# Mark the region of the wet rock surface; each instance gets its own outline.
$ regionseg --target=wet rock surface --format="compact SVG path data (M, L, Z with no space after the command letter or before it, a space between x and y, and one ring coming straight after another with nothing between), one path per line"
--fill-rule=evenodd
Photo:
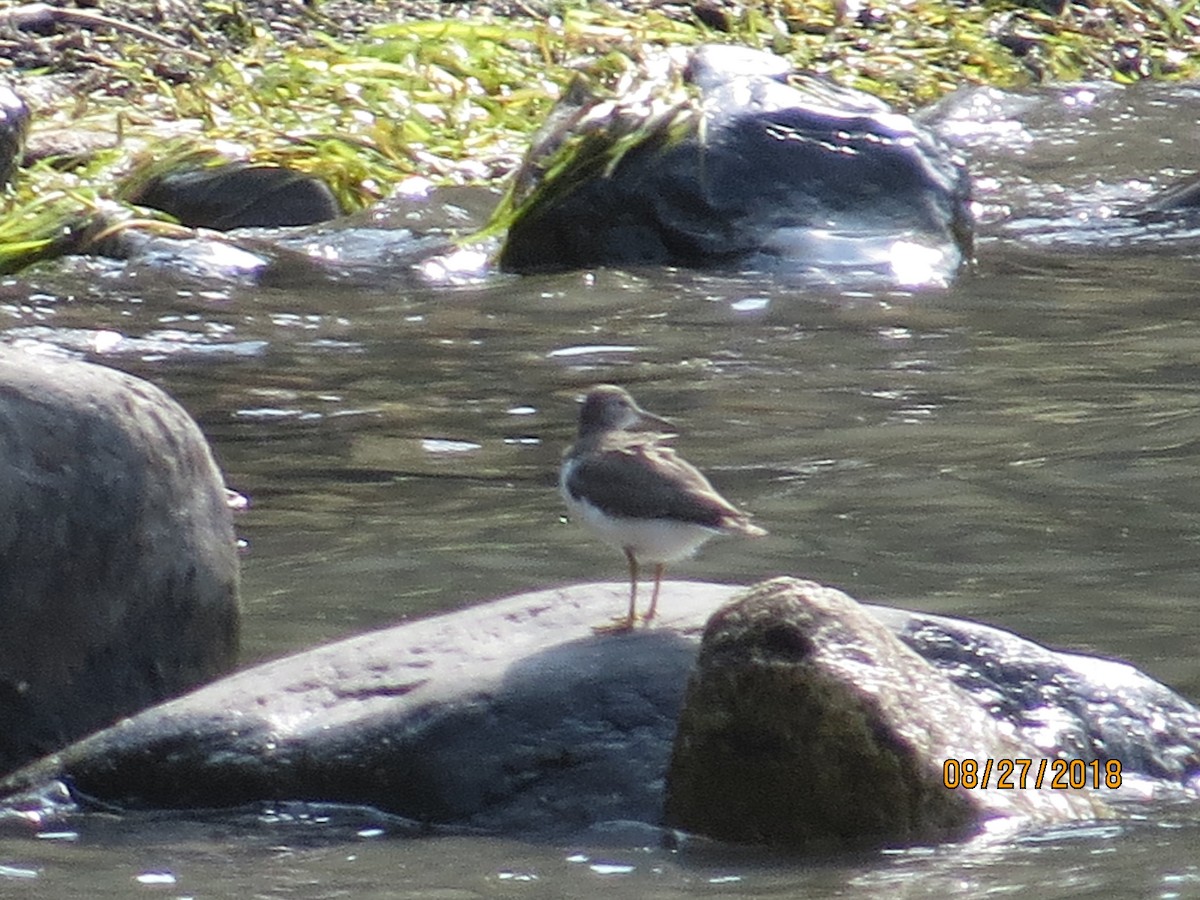
M969 621L874 607L871 612L919 655L939 669L998 720L1012 726L1026 743L1043 754L1085 761L1119 761L1123 771L1179 784L1191 783L1200 769L1200 713L1188 700L1123 661L1050 650L1010 632Z
M665 779L687 683L707 618L740 591L734 587L672 581L664 586L661 624L625 635L595 635L591 628L623 608L627 586L619 583L579 586L527 594L349 639L250 669L131 718L10 776L0 789L15 804L63 778L85 804L159 808L206 808L281 800L363 804L431 825L526 836L574 834L603 822L661 822ZM966 683L975 669L989 669L985 693L1021 694L1027 683L1007 683L994 664L1000 652L1019 678L1023 656L1048 677L1058 655L1014 636L972 623L859 606L838 591L802 582L802 589L848 608L842 621L844 662L882 694L890 691L888 659L861 656L861 649L880 646L927 679L941 678L917 656L898 646L893 635L931 634L934 626L965 636L955 663ZM1084 679L1058 707L1083 732L1102 735L1111 724L1162 713L1161 699L1173 697L1170 729L1147 720L1115 746L1121 753L1138 743L1136 758L1196 758L1198 712L1172 693L1126 666L1095 683ZM912 729L957 730L945 752L980 754L1031 746L1020 729L978 707L963 689L948 689L957 706L912 707L890 741L911 740ZM844 807L846 782L865 782L860 758L832 755L821 762L825 789L810 802ZM1074 801L1059 797L1047 807L1024 808L1019 801L994 802L966 815L1008 815L1034 824L1079 818ZM950 800L945 820L951 833L963 822L956 800ZM992 740L994 730L1012 729L1012 744ZM1177 766L1167 784L1179 785L1190 766ZM862 612L881 613L886 627ZM924 835L916 828L895 837Z
M235 660L238 642L238 558L224 484L201 430L179 405L148 382L104 367L13 350L0 350L0 525L0 771L8 771L96 729L229 671Z

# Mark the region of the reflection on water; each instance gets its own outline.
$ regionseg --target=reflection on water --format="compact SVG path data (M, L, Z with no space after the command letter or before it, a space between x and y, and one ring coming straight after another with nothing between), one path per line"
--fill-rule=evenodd
M978 271L947 291L914 293L798 287L767 278L645 271L493 279L438 289L383 271L344 282L296 279L270 287L82 260L0 283L0 318L8 340L50 342L163 383L202 421L232 486L252 500L238 527L245 540L246 663L411 617L574 580L622 578L624 560L563 520L555 485L558 457L573 435L576 396L592 382L615 381L679 424L679 449L772 534L761 542L714 541L674 576L744 582L783 572L815 577L863 599L979 618L1050 644L1126 658L1192 697L1200 696L1194 603L1200 520L1200 236L1179 225L1137 226L1117 214L1182 173L1200 115L1200 92L1184 87L1126 90L1104 87L1017 98L977 95L963 102L953 133L973 156L984 223ZM85 817L54 838L0 828L0 896L128 896L138 885L180 896L573 896L688 897L775 893L882 896L1039 888L1043 894L1190 895L1199 892L1194 812L988 847L915 850L798 867L772 857L665 850L648 838L587 836L576 846L538 847L481 839L402 840L368 823L347 833L327 823Z

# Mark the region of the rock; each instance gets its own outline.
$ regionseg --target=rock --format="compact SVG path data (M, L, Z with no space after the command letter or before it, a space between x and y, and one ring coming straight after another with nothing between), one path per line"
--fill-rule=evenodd
M226 672L235 662L238 633L238 559L223 481L200 429L179 405L148 382L113 370L69 359L5 349L0 352L0 588L0 771L7 771L112 722Z
M94 131L86 130L77 123L72 127L55 127L48 125L39 128L28 136L21 162L28 167L44 160L54 160L54 165L63 170L87 165L101 152L113 149L121 139L111 131Z
M996 719L843 593L782 577L760 585L717 612L707 626L680 719L668 775L665 809L668 824L726 841L775 845L808 852L833 852L865 847L961 839L979 830L987 819L1006 816L1041 825L1106 816L1106 807L1098 794L1042 788L1021 790L946 788L944 765L947 760L1028 759L1043 755Z
M573 86L533 144L514 184L514 214L498 261L506 271L532 272L601 265L661 264L694 267L769 268L835 277L839 273L872 273L890 282L933 282L951 277L973 251L969 180L964 167L931 133L870 95L793 71L783 58L741 47L711 44L694 50L680 74L678 66L656 79L648 76L610 100L580 82Z
M167 212L185 226L223 231L244 227L301 226L329 220L340 214L340 208L328 185L314 177L279 166L226 162L195 168L184 168L154 176L130 190L126 198L131 202Z
M660 817L663 773L699 630L708 614L736 589L704 584L663 588L669 626L617 637L594 635L590 627L622 609L629 586L618 583L527 594L357 637L256 667L134 717L14 776L13 790L67 775L80 794L110 803L169 808L234 806L266 799L297 799L364 804L424 822L516 834L557 833L616 818L655 822Z
M31 115L28 107L20 96L7 85L0 84L0 189L10 184L21 160L22 151L24 147Z
M0 787L9 804L33 803L60 779L69 783L82 803L171 809L227 807L289 799L371 806L424 824L523 836L573 835L614 822L661 822L665 779L685 690L707 618L739 592L736 587L680 582L664 584L660 625L622 635L595 635L590 628L624 608L628 585L618 582L534 592L364 635L248 669L134 717L9 776ZM875 661L882 667L903 656L917 678L934 678L921 661L894 645L893 632L923 642L969 676L971 651L986 694L1037 695L1037 684L1001 682L1038 672L1070 733L1103 735L1110 723L1122 729L1144 714L1146 720L1115 745L1123 753L1138 745L1131 759L1184 756L1183 736L1193 762L1200 742L1200 712L1145 676L1117 663L1092 682L1079 672L1056 681L1052 652L987 626L866 606L866 610L890 618L886 629L853 610L853 601L834 590L806 584L801 590L848 605L842 624L888 650ZM981 720L982 709L960 691L938 728L964 727L953 752L999 752L993 733L1010 725ZM1078 818L1082 801L1060 796L1053 800L995 802L986 809L1021 822ZM863 772L860 760L833 757L821 763L832 785ZM916 705L898 729L930 727L929 712ZM893 668L874 670L864 657L856 674L877 683L896 674ZM835 817L844 797L827 790L821 795ZM954 832L960 805L950 801L947 832ZM1187 775L1181 770L1157 783L1176 787ZM1030 747L1018 726L1011 746ZM946 635L956 635L959 652L948 653ZM831 635L842 646L853 647L853 636ZM1062 696L1071 677L1080 697ZM1107 748L1101 738L1090 751L1102 758ZM1011 669L996 667L998 651ZM976 733L993 742L974 744Z
M1134 206L1127 214L1145 223L1165 221L1177 218L1194 218L1200 211L1200 178L1194 175L1190 175L1174 183L1143 202Z
M1014 634L974 622L880 607L868 607L871 613L920 656L945 674L999 721L1014 728L1022 741L1039 751L1039 755L1091 762L1119 761L1123 772L1134 777L1145 776L1159 783L1194 786L1200 767L1200 714L1190 702L1125 662L1053 651Z

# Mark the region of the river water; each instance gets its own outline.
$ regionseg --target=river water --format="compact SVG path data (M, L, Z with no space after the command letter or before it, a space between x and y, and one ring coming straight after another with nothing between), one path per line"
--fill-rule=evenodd
M147 377L169 389L203 424L231 484L252 502L237 524L244 542L244 663L503 595L577 581L621 579L624 560L563 521L555 486L558 456L573 436L576 397L592 382L616 381L680 427L679 449L772 533L764 541L716 541L673 571L677 577L746 583L783 572L830 583L863 600L979 619L1052 646L1126 659L1193 699L1200 697L1195 600L1200 536L1200 231L1185 221L1141 224L1119 213L1195 169L1200 88L1088 86L1016 96L977 91L954 98L941 115L946 134L970 156L980 203L979 269L947 290L903 291L787 284L776 278L667 271L602 271L424 286L385 265L346 279L201 278L187 267L91 260L52 265L0 283L2 339L50 343ZM1147 810L1145 818L1021 838L812 861L710 848L665 849L635 826L552 846L464 836L407 840L371 811L288 806L239 814L81 815L50 834L0 829L0 897L557 897L932 897L970 895L1200 897L1200 817L1192 807ZM435 215L474 215L490 198L458 194ZM368 237L350 231L329 246Z

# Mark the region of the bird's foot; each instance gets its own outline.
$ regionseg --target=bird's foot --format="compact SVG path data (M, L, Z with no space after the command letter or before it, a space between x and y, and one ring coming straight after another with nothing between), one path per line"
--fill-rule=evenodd
M592 630L594 634L613 634L626 633L633 630L637 622L637 617L623 616L615 617L608 623L592 626Z

